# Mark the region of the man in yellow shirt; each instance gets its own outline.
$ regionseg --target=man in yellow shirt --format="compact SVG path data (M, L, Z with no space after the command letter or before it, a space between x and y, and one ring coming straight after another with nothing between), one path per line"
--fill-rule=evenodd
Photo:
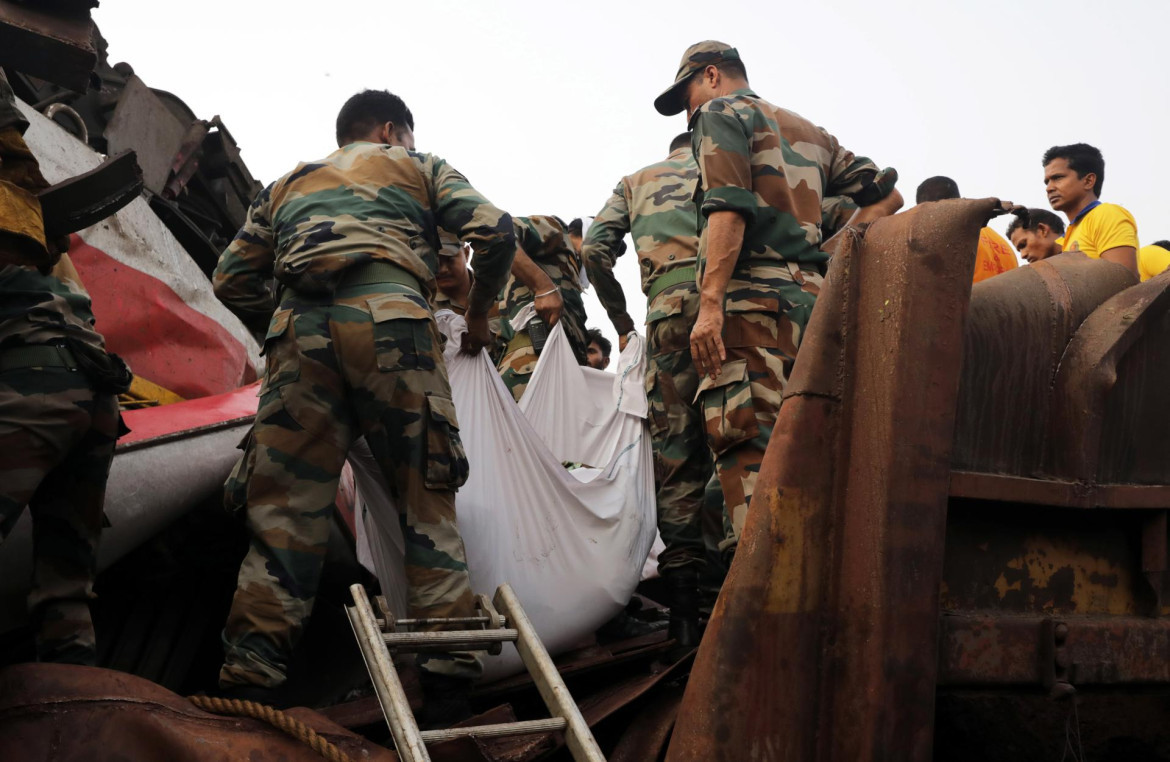
M1136 222L1131 214L1121 206L1101 202L1099 198L1103 183L1104 163L1101 151L1087 144L1079 143L1066 146L1054 146L1045 153L1043 159L1045 188L1052 208L1065 214L1069 221L1065 235L1059 242L1063 251L1078 250L1090 257L1103 259L1124 265L1136 274L1138 242Z
M993 276L1018 267L1018 261L1010 245L999 234L989 227L984 227L980 233L973 283L977 283ZM916 193L916 203L961 198L956 181L946 176L935 176L923 181L918 187Z
M1036 208L1028 208L1025 214L1019 215L1009 224L1006 233L1008 238L1023 259L1031 264L1061 253L1059 242L1065 233L1064 223L1057 215L1050 211Z
M1170 267L1170 240L1159 240L1153 244L1140 248L1138 256L1138 266L1139 276L1142 282L1162 273Z

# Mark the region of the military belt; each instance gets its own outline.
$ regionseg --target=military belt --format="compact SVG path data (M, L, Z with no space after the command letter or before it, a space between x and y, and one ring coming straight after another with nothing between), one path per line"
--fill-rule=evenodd
M37 367L56 367L77 370L78 365L73 354L67 347L59 345L31 345L0 350L0 372Z
M384 261L375 261L350 268L341 279L340 286L349 286L370 285L386 283L405 286L419 292L423 293L419 282L417 278L400 266Z
M647 297L648 304L668 288L680 284L689 282L694 283L696 276L696 269L693 265L672 270L654 280L648 292Z
M515 335L508 343L505 349L505 356L514 351L527 347L532 347L533 343L531 338L526 330Z

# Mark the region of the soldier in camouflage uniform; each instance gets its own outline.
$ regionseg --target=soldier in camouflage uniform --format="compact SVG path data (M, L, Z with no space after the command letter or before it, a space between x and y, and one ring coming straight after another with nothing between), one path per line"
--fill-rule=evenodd
M659 572L668 585L671 613L670 636L686 647L698 642L697 582L705 564L704 529L721 526L719 500L707 503L716 513L714 520L703 517L705 489L713 473L712 453L707 444L702 407L695 400L700 380L690 356L689 335L700 306L695 267L699 240L698 213L693 199L700 172L691 152L689 132L672 140L669 157L622 178L587 232L583 250L588 276L622 341L635 329L613 269L617 258L624 252L623 237L631 233L640 266L643 290L647 297L647 349L649 364L646 380L650 428L656 463L658 526L666 548L659 556Z
M474 353L490 342L486 317L511 265L515 244L511 217L487 202L460 173L435 155L414 152L413 117L400 99L384 91L367 91L350 98L337 117L338 150L319 161L302 164L264 190L251 205L245 225L221 257L213 277L216 295L246 320L269 322L264 349L267 363L246 471L246 512L252 540L225 629L226 658L219 681L229 695L256 693L247 686L275 687L285 682L288 661L310 613L318 586L340 472L353 439L363 434L380 464L402 518L411 617L471 616L473 603L463 543L457 528L454 497L468 473L437 329L430 304L436 294L437 224L456 233L476 251L477 278L467 300L464 350ZM482 671L478 658L470 652L419 656L426 695L455 694ZM275 274L277 292L268 286Z
M738 51L722 42L707 41L691 46L684 54L673 85L655 100L656 109L665 116L687 111L692 134L692 147L700 170L699 206L703 225L698 256L700 305L690 337L691 352L698 372L706 376L699 385L699 395L732 529L724 546L733 549L747 512L758 472L802 336L822 281L827 254L820 248L824 196L847 195L859 208L850 219L856 225L893 212L902 205L900 195L891 188L897 174L889 171L880 182L877 166L841 147L835 137L798 115L764 101L751 90Z
M527 304L533 303L542 323L538 328L549 332L559 320L564 320L564 329L579 363L587 364L586 318L580 283L581 258L569 242L563 223L553 216L515 217L515 229L518 248L510 277L503 293L500 306L502 321L501 340L505 345L504 353L497 366L501 376L516 400L520 400L535 369L539 348L534 345L535 325L515 330L510 324ZM546 299L561 303L549 308L542 306ZM538 345L543 337L536 336Z
M465 317L469 295L475 282L474 274L467 266L468 253L467 246L456 237L446 231L440 230L439 266L436 275L437 290L434 301L436 311L447 309ZM497 363L504 349L500 337L502 326L498 301L493 301L488 317L489 330L493 341L488 349L493 364Z
M106 484L120 423L116 392L102 388L89 378L79 357L85 348L104 355L103 337L95 331L90 299L66 255L54 256L63 245L46 241L40 207L35 194L48 186L22 136L27 123L17 108L7 81L0 72L0 541L9 534L27 504L33 517L34 579L28 602L39 660L94 665L96 660L95 634L89 608L95 576Z

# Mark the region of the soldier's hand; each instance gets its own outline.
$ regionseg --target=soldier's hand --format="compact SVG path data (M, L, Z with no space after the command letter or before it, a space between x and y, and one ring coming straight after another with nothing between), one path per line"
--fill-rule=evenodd
M470 313L466 315L467 332L463 334L461 344L461 352L471 355L477 355L485 347L490 345L492 341L487 315L475 315Z
M550 292L546 292L542 295L536 297L534 303L535 310L543 322L551 329L559 320L563 311L563 300L558 290L554 288Z
M707 374L712 378L717 377L721 370L722 363L726 358L726 353L722 339L724 316L722 309L701 307L690 336L691 353L696 369L700 375Z
M624 333L619 335L619 352L624 351L629 341L630 336L632 332L630 333Z

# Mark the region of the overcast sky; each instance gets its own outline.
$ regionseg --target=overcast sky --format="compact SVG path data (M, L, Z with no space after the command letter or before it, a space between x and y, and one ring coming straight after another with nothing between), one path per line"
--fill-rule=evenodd
M385 88L403 97L415 116L418 148L446 158L495 204L515 214L595 215L621 176L666 156L669 139L686 128L684 115L665 119L652 108L653 97L671 83L684 48L701 39L718 39L738 47L756 92L830 130L845 146L901 173L900 189L911 203L918 182L936 173L952 176L966 197L995 196L1046 209L1040 158L1051 145L1084 141L1101 148L1108 164L1102 197L1134 212L1143 243L1170 236L1167 194L1159 178L1170 136L1170 3L1164 0L927 2L840 0L830 3L706 2L378 2L363 0L294 3L212 0L181 6L155 0L105 0L93 14L108 42L111 62L127 61L149 86L174 92L203 119L219 114L240 145L251 172L266 184L302 161L319 158L334 150L334 116L347 97L364 88ZM645 315L632 248L618 268L636 322ZM586 300L590 323L615 336L603 310L590 293Z

